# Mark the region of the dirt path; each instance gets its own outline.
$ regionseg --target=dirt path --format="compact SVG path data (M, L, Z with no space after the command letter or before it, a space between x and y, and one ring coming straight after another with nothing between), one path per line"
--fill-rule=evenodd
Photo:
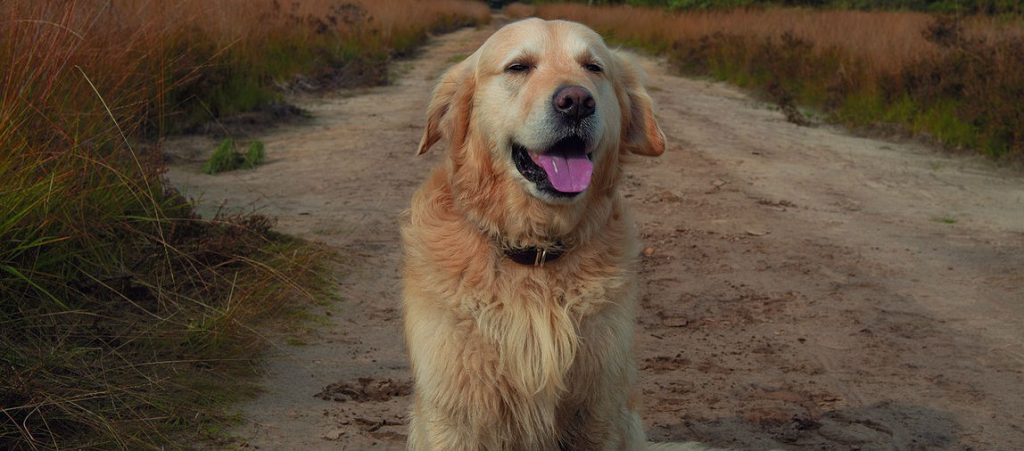
M689 439L742 448L855 449L1022 449L1024 440L1024 177L995 170L981 160L945 156L919 145L858 138L830 126L798 127L784 121L782 114L727 86L669 76L660 62L642 58L671 147L660 160L641 160L631 167L624 187L653 255L644 258L638 344L645 419L653 440ZM265 394L245 407L239 445L264 449L402 449L410 378L401 337L398 214L441 153L413 158L432 82L453 59L470 53L492 30L465 30L439 38L406 67L396 85L303 101L315 117L311 124L277 128L260 137L267 145L271 161L257 170L206 176L195 162L175 165L168 176L209 213L221 205L249 207L278 218L279 230L332 245L343 256L336 275L341 302L321 310L327 323L300 345L283 345L269 358ZM193 137L168 144L175 154L200 158L213 142Z

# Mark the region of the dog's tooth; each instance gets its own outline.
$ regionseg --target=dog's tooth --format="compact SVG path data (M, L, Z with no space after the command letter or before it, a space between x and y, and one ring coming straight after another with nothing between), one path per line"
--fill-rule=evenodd
M552 161L552 164L554 172L556 173L560 172L558 170L557 163L556 161Z

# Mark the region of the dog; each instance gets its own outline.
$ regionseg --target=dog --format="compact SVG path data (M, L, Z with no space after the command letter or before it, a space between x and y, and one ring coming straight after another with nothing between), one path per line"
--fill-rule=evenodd
M427 109L427 122L417 153L422 154L446 137L449 153L414 195L410 209L403 216L404 281L403 294L404 331L415 382L407 448L412 451L648 450L642 425L635 409L633 339L637 291L638 237L619 191L623 162L630 155L659 156L667 145L639 70L607 46L596 32L576 22L527 19L501 27L474 53L442 74Z

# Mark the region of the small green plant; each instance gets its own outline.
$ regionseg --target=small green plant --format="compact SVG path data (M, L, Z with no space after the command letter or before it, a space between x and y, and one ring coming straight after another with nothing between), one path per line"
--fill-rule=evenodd
M243 167L250 169L252 169L263 163L266 157L265 146L261 141L253 141L249 146L243 161Z
M211 175L241 168L252 169L263 163L266 157L265 145L260 141L253 141L249 146L245 154L238 152L232 139L225 139L218 146L203 167L203 172Z
M215 174L221 172L229 171L237 168L236 157L236 153L234 150L234 142L230 139L224 139L218 146L203 167L203 172L210 174Z

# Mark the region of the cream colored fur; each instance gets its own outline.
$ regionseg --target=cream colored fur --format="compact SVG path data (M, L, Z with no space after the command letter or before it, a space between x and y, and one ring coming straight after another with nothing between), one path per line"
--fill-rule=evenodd
M626 154L659 155L666 145L636 68L606 48L599 35L577 23L531 19L503 27L472 55L443 75L428 110L428 121L419 153L447 137L449 155L416 193L403 224L405 333L415 379L415 399L410 418L408 448L415 451L640 450L648 446L634 405L633 329L637 290L636 261L639 250L635 231L616 187L621 177L621 161ZM548 105L555 88L568 83L583 86L595 95L599 120L595 126L594 175L589 189L571 201L550 198L537 191L517 172L510 159L509 140L539 145L552 140ZM562 257L541 267L519 265L503 256L501 245L547 245L559 238L572 248ZM536 67L528 76L506 72L508 62L525 57ZM596 74L580 65L598 61L604 70ZM691 443L676 449L705 449Z

